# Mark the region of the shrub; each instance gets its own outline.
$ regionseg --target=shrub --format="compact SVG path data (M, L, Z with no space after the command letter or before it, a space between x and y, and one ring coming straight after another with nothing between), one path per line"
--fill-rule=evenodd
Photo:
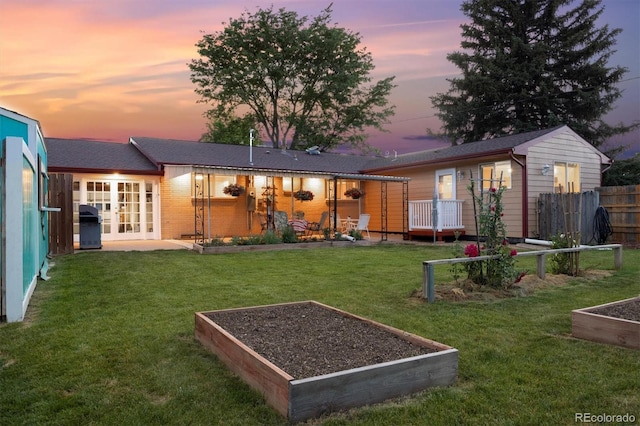
M262 244L278 244L283 242L281 238L273 231L271 230L267 230L269 231L266 231L262 238Z
M579 255L578 251L573 253L556 253L550 256L550 267L553 274L563 274L575 276L578 274L579 266ZM551 248L555 249L575 247L579 245L578 241L572 238L570 234L556 234L551 239Z
M281 234L282 242L287 243L296 243L298 240L297 236L292 226L287 226L285 227L284 227Z
M357 240L361 240L363 239L363 235L362 234L359 230L353 229L349 231L349 235Z

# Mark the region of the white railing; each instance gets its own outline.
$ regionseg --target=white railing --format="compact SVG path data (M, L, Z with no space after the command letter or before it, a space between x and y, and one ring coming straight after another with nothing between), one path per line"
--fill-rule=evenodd
M463 200L438 200L436 204L437 218L437 222L435 228L438 231L454 229L465 229L462 220L462 206ZM433 200L417 200L415 201L409 201L409 231L416 230L434 230L434 219Z

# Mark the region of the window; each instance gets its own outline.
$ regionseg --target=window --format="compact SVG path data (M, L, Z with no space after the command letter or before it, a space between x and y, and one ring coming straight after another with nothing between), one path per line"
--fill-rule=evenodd
M359 182L355 180L340 180L340 178L337 182L337 199L352 199L349 197L344 195L345 192L349 189L354 188L358 188L359 186Z
M230 184L236 184L236 176L221 176L213 175L211 181L211 187L212 185L211 191L213 197L226 197L231 198L232 196L223 192L224 188Z
M299 191L302 187L302 178L283 177L283 190L286 195Z
M199 198L206 198L208 195L208 191L210 191L211 197L226 198L232 198L232 196L224 193L223 189L230 184L236 183L236 176L216 175L210 175L197 173L193 173L191 185L192 189L192 197Z
M482 181L482 190L488 190L492 187L497 187L500 179L502 180L501 186L510 189L512 184L511 174L512 170L510 161L500 161L502 162L489 163L480 165L480 174Z
M578 163L556 162L554 165L554 192L558 193L575 192L580 192L580 172Z

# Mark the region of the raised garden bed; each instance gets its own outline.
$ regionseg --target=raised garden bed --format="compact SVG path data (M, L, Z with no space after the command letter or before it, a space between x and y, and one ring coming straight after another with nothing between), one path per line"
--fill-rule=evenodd
M452 347L372 321L314 301L300 302L195 313L195 337L243 380L262 394L269 405L293 422L302 421L331 412L381 402L388 399L421 391L434 386L447 386L456 382L458 366L458 351Z
M574 337L580 338L597 342L611 344L633 349L640 349L640 297L637 297L572 311L572 333Z

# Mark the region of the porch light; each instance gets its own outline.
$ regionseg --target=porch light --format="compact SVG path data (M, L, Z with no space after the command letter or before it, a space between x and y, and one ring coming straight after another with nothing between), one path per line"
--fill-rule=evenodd
M461 181L465 178L465 173L462 171L458 170L456 173L458 181L460 182Z
M551 166L549 164L545 164L541 169L541 173L543 176L547 176L549 173L551 169Z

